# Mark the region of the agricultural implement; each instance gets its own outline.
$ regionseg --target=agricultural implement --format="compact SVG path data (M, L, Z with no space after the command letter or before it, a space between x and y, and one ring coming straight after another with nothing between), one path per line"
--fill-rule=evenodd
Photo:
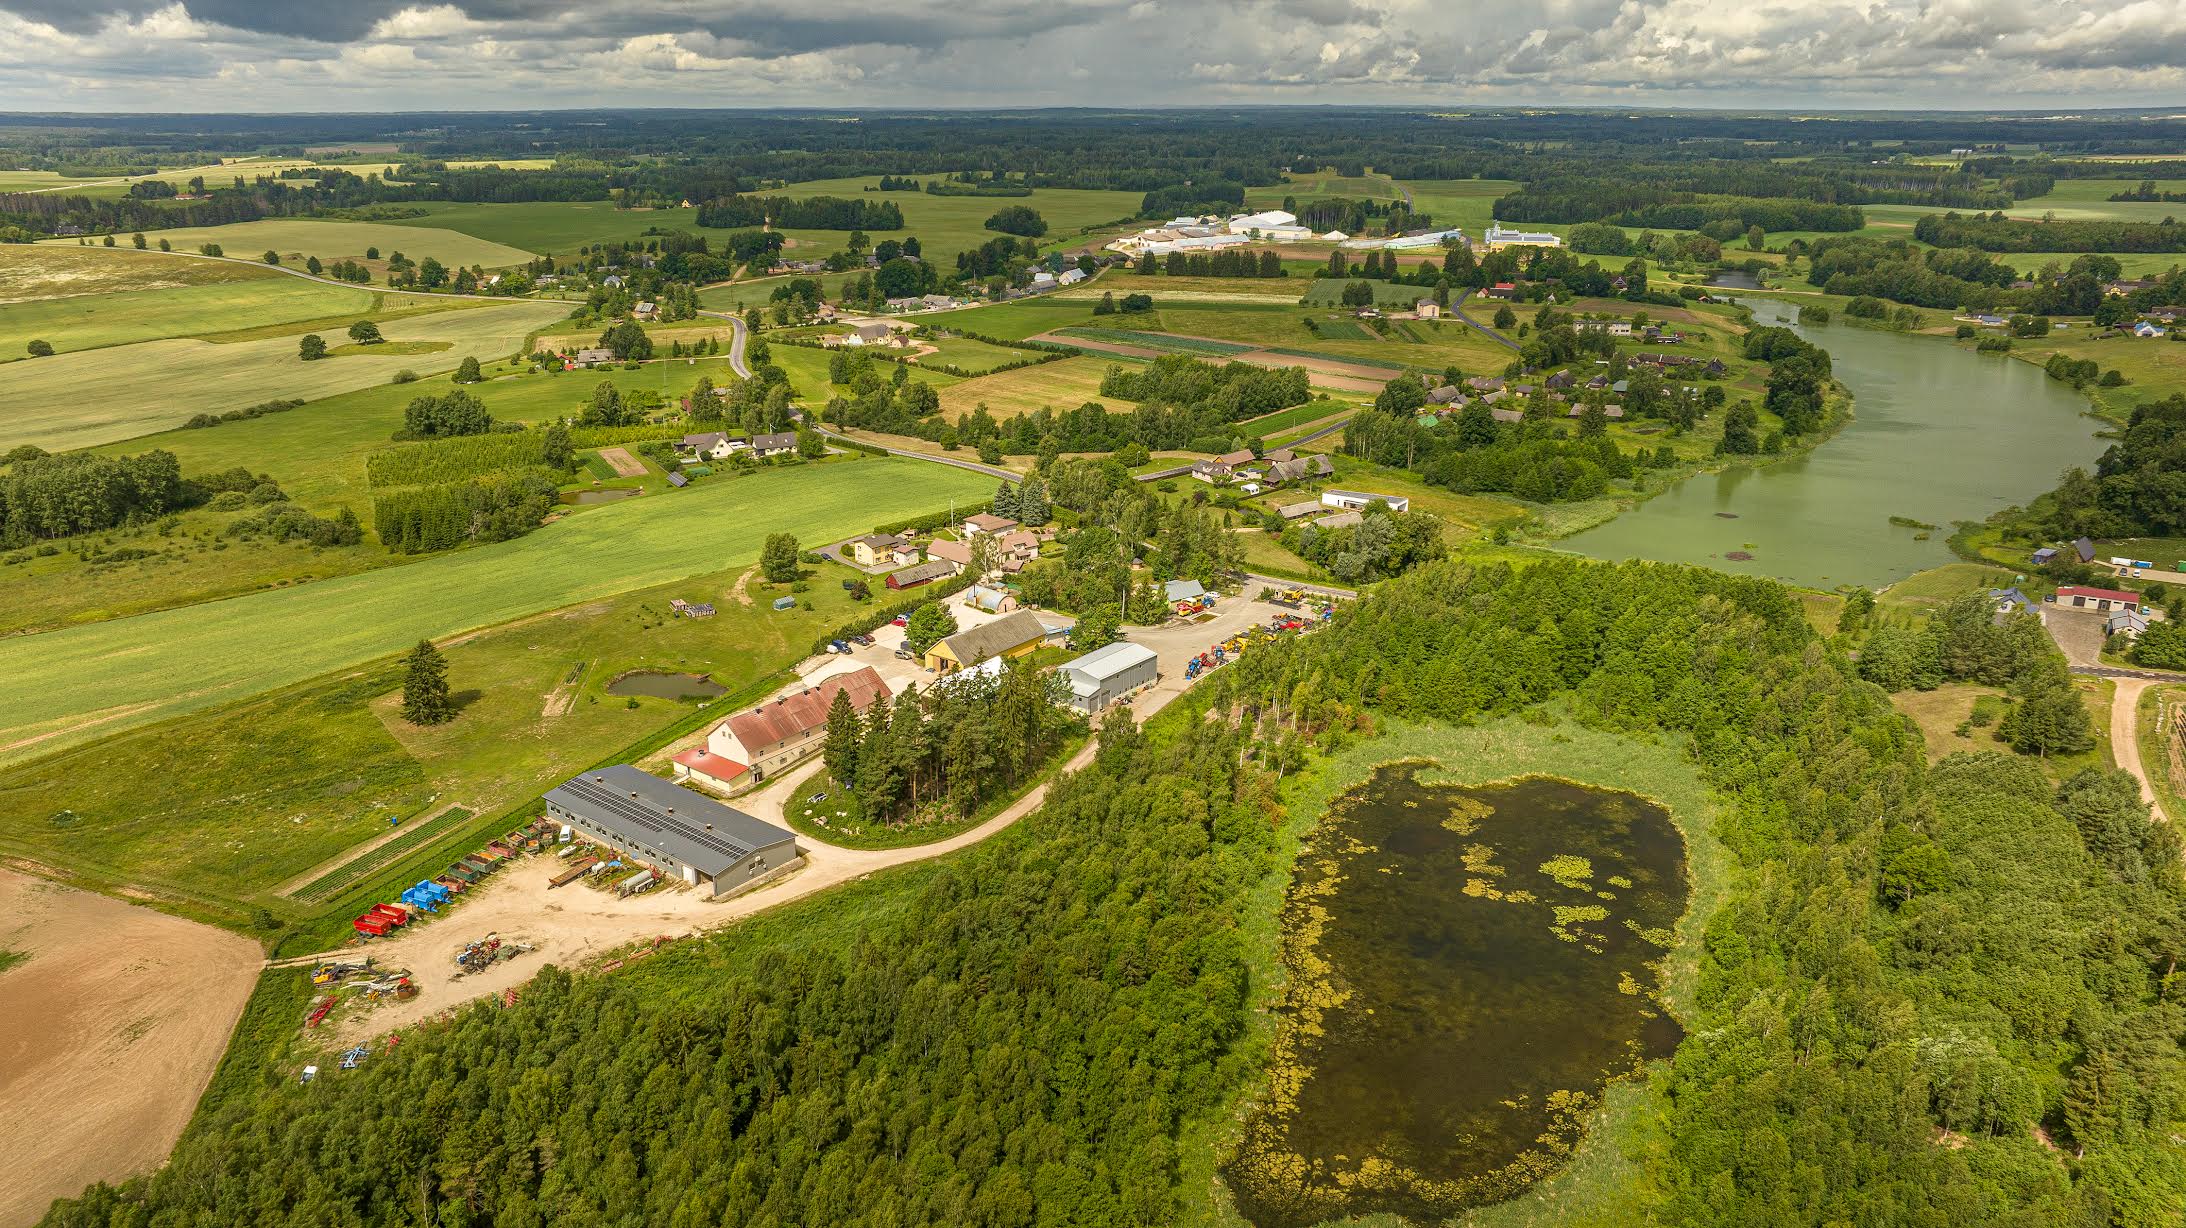
M366 1046L359 1045L343 1052L340 1056L340 1068L345 1070L354 1069L368 1056L368 1051Z

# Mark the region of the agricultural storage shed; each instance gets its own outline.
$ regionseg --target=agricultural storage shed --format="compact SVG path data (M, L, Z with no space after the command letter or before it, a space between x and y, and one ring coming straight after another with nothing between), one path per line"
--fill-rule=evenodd
M736 894L782 873L802 861L792 833L626 764L592 770L567 781L544 795L548 815L587 836L697 886L708 887L716 898Z
M1073 708L1090 715L1126 698L1134 691L1155 682L1158 676L1158 655L1147 646L1126 642L1117 642L1090 652L1060 666L1059 673L1068 690L1066 702Z

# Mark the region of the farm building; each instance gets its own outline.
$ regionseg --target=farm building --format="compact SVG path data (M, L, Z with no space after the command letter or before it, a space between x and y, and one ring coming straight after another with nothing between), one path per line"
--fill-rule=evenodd
M1306 456L1280 460L1270 466L1267 476L1271 482L1282 483L1310 477L1323 477L1333 474L1333 465L1328 456L1321 454L1310 454Z
M1171 605L1184 601L1196 601L1207 593L1204 587L1199 581L1188 579L1178 579L1165 582L1164 600Z
M1077 710L1091 716L1124 699L1137 690L1153 684L1158 679L1158 657L1153 650L1143 645L1119 641L1060 665L1058 672L1068 691L1067 704Z
M610 846L692 886L709 887L715 898L736 894L794 868L803 858L792 833L628 765L614 765L575 776L544 795L549 818L582 832L590 840Z
M2123 635L2130 639L2137 639L2147 630L2150 620L2145 613L2134 610L2121 610L2110 615L2105 622L2105 635Z
M980 585L976 585L966 591L964 598L966 605L990 613L1008 613L1018 609L1018 602L1014 594L1005 589Z
M951 565L950 575L961 574L969 568L971 560L969 543L947 540L935 540L925 549L929 562L945 562Z
M1319 511L1321 504L1313 499L1284 505L1276 509L1279 515L1286 521L1295 520Z
M938 557L930 561L912 566L888 575L885 580L886 587L895 590L909 589L940 579L952 577L960 573L962 567L952 561Z
M924 665L937 673L948 674L993 659L1004 659L1027 655L1042 646L1049 632L1033 611L1018 609L997 620L961 631L934 644L925 654Z
M2045 566L2055 560L2059 552L2057 548L2051 547L2045 547L2034 552L2031 561L2033 566Z
M692 457L715 460L725 460L734 453L749 446L747 440L720 432L709 432L685 435L680 442L681 449Z
M2140 595L2131 592L2078 586L2067 586L2058 588L2055 599L2057 604L2106 611L2115 608L2125 610L2138 611L2140 607Z
M678 778L697 777L703 782L729 788L743 781L746 772L754 782L793 764L817 747L825 734L829 710L837 693L847 692L852 708L862 715L874 702L885 702L891 694L887 685L870 666L851 673L831 677L817 685L724 720L709 733L704 748L683 752L674 757Z
M1341 510L1359 511L1377 502L1384 504L1392 511L1401 513L1408 510L1409 502L1407 497L1346 490L1329 490L1322 493L1320 501L1324 506Z
M1556 248L1562 246L1562 240L1552 233L1544 232L1531 232L1504 228L1492 222L1483 237L1483 244L1488 252L1497 252L1515 246Z
M1312 523L1315 527L1325 530L1353 527L1363 523L1363 514L1357 511L1342 511L1329 514L1315 519Z

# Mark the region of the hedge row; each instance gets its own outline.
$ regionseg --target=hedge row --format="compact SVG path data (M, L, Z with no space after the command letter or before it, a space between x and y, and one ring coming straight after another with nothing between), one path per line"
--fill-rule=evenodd
M952 517L958 519L990 511L993 503L991 499L948 511L933 512L877 525L872 530L873 534L882 536L899 533L913 533L931 531L951 523Z

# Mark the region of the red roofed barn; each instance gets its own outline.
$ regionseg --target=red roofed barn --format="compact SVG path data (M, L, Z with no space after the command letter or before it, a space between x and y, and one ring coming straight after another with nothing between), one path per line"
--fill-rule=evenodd
M804 758L823 742L830 708L837 692L847 692L853 709L862 716L872 704L890 699L891 691L875 670L869 667L827 679L814 686L728 718L710 731L705 746L674 755L677 779L691 778L724 788L764 779Z

